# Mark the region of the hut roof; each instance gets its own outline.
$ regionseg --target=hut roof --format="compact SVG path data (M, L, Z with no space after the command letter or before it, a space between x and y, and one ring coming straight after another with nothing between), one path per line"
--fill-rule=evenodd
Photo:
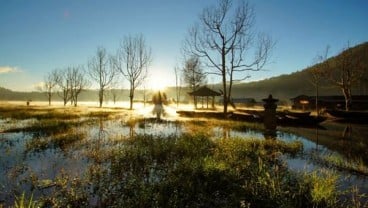
M210 96L219 96L222 94L216 91L212 90L206 86L204 86L192 92L190 92L187 94L194 96L203 96L201 97Z

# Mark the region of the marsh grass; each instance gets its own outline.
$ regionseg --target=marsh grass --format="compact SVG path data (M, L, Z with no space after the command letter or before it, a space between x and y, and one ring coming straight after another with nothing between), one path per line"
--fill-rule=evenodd
M69 130L68 132L63 132L65 133L54 135L56 134L47 137L38 135L38 136L32 138L31 140L27 141L26 146L25 153L32 152L37 152L44 151L48 149L54 149L58 148L62 150L66 150L77 141L81 141L86 138L85 137L85 133L77 132Z
M274 140L245 139L241 138L223 139L211 139L203 135L184 134L178 137L174 136L163 137L148 135L137 135L133 138L113 142L117 145L108 149L102 147L99 140L94 141L88 151L96 156L90 155L94 160L84 178L73 178L62 172L55 180L56 187L52 193L37 200L45 207L136 207L346 207L351 201L340 203L337 188L337 176L329 172L314 172L310 174L297 174L289 171L286 164L282 161L281 156L285 154L293 155L302 148L300 142L286 142Z
M56 177L43 179L55 185L43 195L36 198L39 207L337 207L358 206L364 196L355 194L351 200L341 201L341 193L337 188L338 181L336 174L328 172L315 172L307 174L291 172L282 155L296 156L304 149L300 141L288 142L277 140L266 140L247 138L212 138L212 128L220 127L240 131L252 129L263 130L263 125L232 121L226 121L215 119L199 119L177 122L188 131L177 135L162 136L142 134L123 136L107 134L102 138L87 138L85 127L90 125L104 133L103 126L105 121L111 120L122 123L121 127L135 127L144 128L152 122L160 123L165 121L149 120L117 110L98 111L97 109L74 108L42 109L34 108L34 113L21 109L17 116L15 111L20 110L13 108L14 117L9 110L9 118L32 118L39 113L39 117L31 124L23 127L7 129L6 132L30 132L34 137L26 142L26 152L42 151L55 148L72 151L79 147L88 166L79 177L68 175L67 171L61 170ZM37 185L40 177L30 175L30 181ZM68 115L60 115L72 113L68 120ZM46 116L50 111L52 116ZM36 189L43 189L35 185Z
M125 112L124 109L102 109L104 110L94 108L84 107L73 107L69 106L61 107L36 106L0 105L0 115L2 119L8 118L20 120L29 119L33 118L39 120L48 119L65 120L69 120L78 119L84 117L95 117L112 118L116 115L120 114L121 112Z
M37 120L33 122L32 121L29 125L12 128L7 129L2 132L8 133L15 132L30 132L41 135L49 135L66 132L72 128L81 126L85 121L74 121L76 120L69 121L54 119L47 119L43 120Z
M1 118L9 118L21 120L26 119L34 118L39 120L46 119L68 119L66 120L80 118L80 116L81 112L79 110L70 108L59 108L37 107L16 106L10 107L12 106L4 106L0 105L0 112Z
M209 137L211 137L215 135L214 129L219 128L225 133L230 131L246 132L250 130L255 131L261 131L261 133L264 129L263 125L256 123L252 123L236 121L228 120L221 120L213 118L197 118L193 120L191 120L179 121L182 127L183 126L185 130L186 128L186 132L194 135L196 134L200 134L205 135Z
M14 208L34 208L38 207L37 201L34 201L33 198L33 194L31 195L29 199L27 199L24 192L23 192L21 196L20 197L16 197Z
M211 118L213 119L207 118L209 119L201 118L196 118L195 120L181 121L187 125L192 125L202 127L211 128L220 126L226 128L230 128L234 130L241 131L246 131L250 129L257 130L264 130L264 128L263 124L257 123L244 122L229 120L222 120Z
M301 150L300 142L288 143L277 141L255 140L251 139L247 140L240 138L211 140L204 135L185 134L179 137L157 137L146 135L138 135L133 139L125 140L123 145L114 151L111 161L110 169L95 169L91 173L90 178L94 185L94 192L98 200L98 204L102 206L133 207L232 207L248 206L253 207L310 207L321 204L326 204L331 207L336 197L322 187L316 185L316 180L303 181L304 179L288 171L287 167L280 159L281 154L293 154ZM315 198L305 198L306 193Z
M93 111L88 113L84 116L89 117L94 117L106 119L110 119L115 117L117 115L121 113L117 111Z
M342 204L339 205L339 199L338 195L337 186L338 175L335 173L326 169L320 169L322 170L312 172L307 174L305 173L302 174L302 178L304 179L300 188L302 191L305 187L309 187L309 192L307 196L312 203L315 204L315 207L334 207L341 206Z
M368 176L368 167L367 167L362 159L357 159L355 158L351 160L349 160L345 158L338 154L321 155L316 153L315 153L311 155L311 156L314 161L327 167L336 169L337 170L347 171L353 173L360 175Z

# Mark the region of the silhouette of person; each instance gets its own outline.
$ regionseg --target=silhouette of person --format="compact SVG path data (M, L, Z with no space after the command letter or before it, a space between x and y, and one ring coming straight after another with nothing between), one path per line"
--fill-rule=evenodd
M164 92L162 95L160 91L154 95L153 96L152 101L154 105L153 112L153 114L156 114L156 118L159 120L161 120L161 115L164 114L164 111L163 104L167 103L166 102L166 95Z

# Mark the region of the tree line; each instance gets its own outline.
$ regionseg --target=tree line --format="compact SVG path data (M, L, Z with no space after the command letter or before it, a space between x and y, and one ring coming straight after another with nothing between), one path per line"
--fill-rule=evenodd
M77 107L78 97L81 91L91 86L92 82L98 86L98 96L99 106L102 107L104 99L106 95L106 91L113 86L119 81L119 73L130 83L130 91L129 95L130 103L130 109L133 109L133 102L135 89L143 83L147 76L147 70L152 61L151 50L147 45L143 35L137 35L135 36L126 36L120 46L115 55L109 55L104 47L98 47L94 56L88 60L87 67L79 66L70 66L63 69L55 69L48 73L44 78L44 83L40 90L44 91L48 98L49 105L51 105L52 94L55 90L62 99L65 106L68 102ZM87 78L84 74L90 75Z

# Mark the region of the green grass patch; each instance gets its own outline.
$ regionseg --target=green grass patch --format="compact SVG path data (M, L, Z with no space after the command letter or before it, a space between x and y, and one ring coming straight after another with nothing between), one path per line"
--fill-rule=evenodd
M72 145L76 142L82 140L86 137L84 133L79 133L71 131L67 132L62 134L54 135L48 137L42 136L38 136L34 137L26 143L26 153L31 152L39 152L44 151L48 149L54 149L58 148L62 150L66 150Z
M137 137L127 140L114 152L110 162L110 168L95 172L90 177L93 182L95 195L104 206L130 207L240 207L311 207L322 204L334 207L337 203L332 203L337 197L333 194L338 192L327 188L332 187L336 181L332 180L323 185L323 180L317 181L316 177L305 183L304 178L290 172L282 161L279 156L283 154L294 154L302 149L300 143L287 143L280 141L244 139L220 139L212 140L203 135L184 135L180 137L155 137L144 135L138 135Z

